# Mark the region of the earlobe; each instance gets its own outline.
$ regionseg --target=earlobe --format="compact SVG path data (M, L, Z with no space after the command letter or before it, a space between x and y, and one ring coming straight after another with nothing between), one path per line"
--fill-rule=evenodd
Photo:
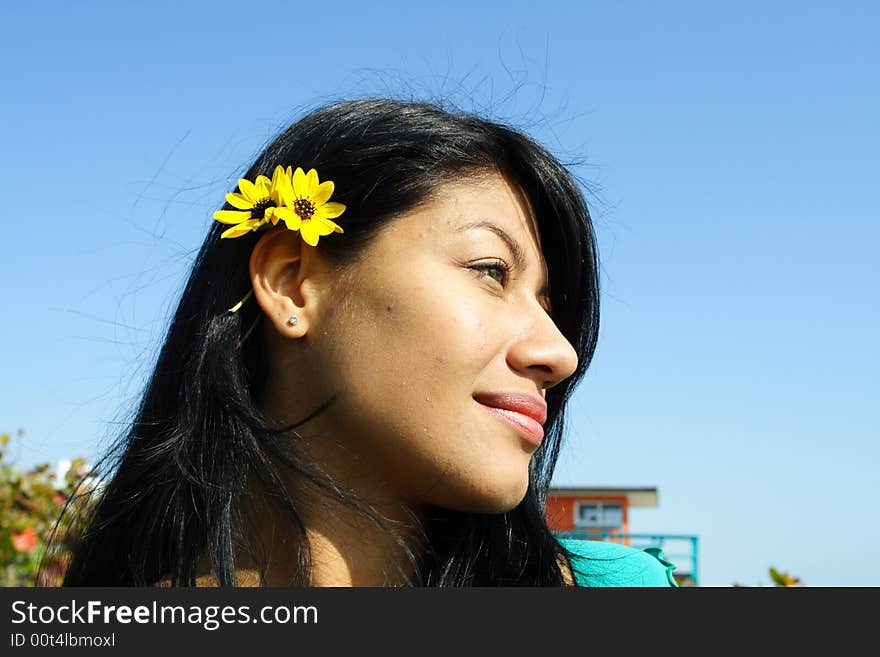
M308 330L309 307L302 289L303 273L303 254L302 241L299 236L286 230L270 230L257 243L252 252L249 263L250 273L255 299L278 332L285 337L298 338L303 337Z

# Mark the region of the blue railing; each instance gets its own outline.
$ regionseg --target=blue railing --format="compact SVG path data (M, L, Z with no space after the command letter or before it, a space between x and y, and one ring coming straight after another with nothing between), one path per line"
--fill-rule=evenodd
M665 558L676 565L673 574L680 583L689 578L692 586L698 586L699 582L698 571L698 537L694 535L674 534L650 534L644 533L634 534L622 533L612 530L578 530L580 531L557 532L557 536L564 538L595 540L624 543L639 549L650 547L657 547L663 550Z

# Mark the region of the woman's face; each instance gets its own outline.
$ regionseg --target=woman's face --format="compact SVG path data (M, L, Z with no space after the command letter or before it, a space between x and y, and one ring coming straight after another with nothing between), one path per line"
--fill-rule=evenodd
M545 307L549 301L540 294L546 283L546 270L537 236L516 192L498 175L445 185L431 202L389 223L348 273L333 298L325 298L311 323L301 356L309 361L304 370L321 379L301 388L302 399L317 406L335 391L338 400L324 413L301 428L307 446L350 485L376 499L401 501L410 506L433 505L463 511L491 513L507 511L519 503L527 491L529 462L540 443L544 391L572 375L578 362L575 350L556 327ZM499 411L498 407L513 407L517 397L534 402L530 409ZM324 239L346 239L344 234Z

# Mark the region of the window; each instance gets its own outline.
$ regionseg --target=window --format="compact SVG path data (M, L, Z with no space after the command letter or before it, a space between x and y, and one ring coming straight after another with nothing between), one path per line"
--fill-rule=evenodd
M594 528L621 528L623 524L623 516L621 504L615 503L577 502L575 505L575 528L583 529Z

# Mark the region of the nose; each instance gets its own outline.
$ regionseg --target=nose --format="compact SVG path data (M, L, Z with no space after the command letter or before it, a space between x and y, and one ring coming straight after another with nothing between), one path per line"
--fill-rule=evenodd
M577 353L572 345L561 332L553 320L537 303L537 311L530 314L530 319L523 327L523 331L510 347L507 356L508 366L536 382L540 391L554 386L571 376L576 370L578 363Z

